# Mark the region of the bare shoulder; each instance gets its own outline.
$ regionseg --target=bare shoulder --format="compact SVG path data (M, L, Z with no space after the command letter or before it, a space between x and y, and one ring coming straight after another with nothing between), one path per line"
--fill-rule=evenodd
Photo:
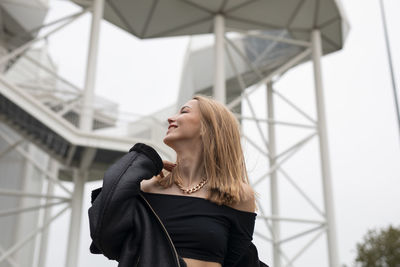
M155 176L150 179L146 180L143 180L140 185L140 189L144 192L152 192L156 191L156 190L159 186L158 182L157 182L158 180L156 176Z
M241 201L232 205L231 207L236 209L239 210L249 212L255 212L256 208L255 197L255 193L253 189L249 184L244 183L242 184L243 190L243 195Z

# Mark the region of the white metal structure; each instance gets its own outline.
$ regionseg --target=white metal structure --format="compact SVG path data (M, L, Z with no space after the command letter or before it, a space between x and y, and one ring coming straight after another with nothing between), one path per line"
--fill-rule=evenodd
M224 58L224 35L225 37L224 17L221 15L217 15L215 18L215 46L214 56L215 60L214 67L215 65L214 83L213 94L216 99L223 103L227 102L226 101L225 73Z
M0 62L3 67L0 77L0 161L2 168L0 188L1 208L0 212L1 226L0 266L45 266L48 227L57 218L70 209L71 214L66 266L77 266L82 205L82 197L84 182L102 177L105 168L122 155L136 142L144 142L153 145L166 157L170 157L169 153L152 141L155 137L123 137L103 131L93 132L92 128L96 130L113 127L117 122L115 105L94 96L94 83L96 54L92 53L88 59L94 63L88 65L88 75L86 86L93 91L89 94L83 94L84 90L58 75L51 60L46 53L46 39L62 29L87 12L83 11L44 25L36 25L35 33L42 29L44 33L20 43L6 43L1 39L4 48ZM78 128L83 103L89 106L88 125L83 125L82 130ZM56 197L53 193L55 185L61 188L65 194ZM72 191L61 180L75 182ZM97 46L98 31L97 27L97 37L92 38L91 46ZM52 215L52 206L57 210L60 205L62 209ZM9 26L13 24L3 18L3 23ZM38 42L44 44L41 49L37 49ZM94 23L100 24L100 17L96 18ZM21 181L21 185L14 185L14 181ZM29 1L22 7L31 7ZM37 185L31 186L33 178ZM22 174L17 171L26 169ZM82 101L89 97L90 101ZM13 4L11 0L6 4ZM16 5L22 5L21 1Z
M80 12L32 30L36 33L41 29L55 26L40 37L33 37L9 48L10 52L1 51L0 65L6 70L28 49L37 42L44 40L90 10L93 14L86 81L84 91L67 81L39 62L32 60L37 67L55 77L60 82L75 90L75 98L60 104L60 110L53 109L32 96L20 85L0 73L0 102L1 120L22 134L22 138L29 140L57 160L60 167L57 176L54 165L50 164L51 172L21 150L21 155L29 160L48 180L64 189L66 197L51 196L52 187L49 182L48 193L40 194L2 190L1 195L37 196L45 199L56 198L61 199L60 203L46 203L33 207L3 211L0 215L7 215L68 202L68 206L51 218L47 212L42 217L43 224L8 249L4 249L0 257L0 263L6 260L12 267L19 264L10 256L38 234L44 231L49 224L71 206L71 218L66 267L77 266L79 242L79 235L82 194L85 181L99 178L106 167L129 148L132 143L145 142L154 146L165 155L169 154L159 143L147 138L117 138L93 132L93 122L96 122L96 111L94 111L94 96L97 50L100 28L100 21L104 14L105 18L124 29L143 38L205 33L215 31L215 75L213 75L214 95L233 109L241 120L249 119L242 115L240 106L242 102L248 102L248 97L267 82L270 97L274 94L285 98L271 88L274 79L312 54L315 71L315 81L318 104L318 121L311 120L316 131L285 151L278 153L271 142L275 140L274 127L269 127L268 140L263 136L263 146L254 145L269 158L270 170L260 178L254 182L254 187L266 177L271 176L271 203L273 213L269 216L261 208L262 216L271 232L272 239L260 233L255 233L272 241L274 249L274 267L282 266L284 258L286 266L292 266L297 257L313 242L314 238L301 250L291 258L287 258L282 249L282 244L297 236L317 231L318 236L326 229L329 249L329 267L338 267L337 245L335 240L334 215L331 195L329 162L323 101L320 61L321 54L336 51L342 47L347 30L346 20L337 1L329 0L318 1L304 0L290 1L286 0L278 1L181 1L175 0L147 2L143 6L139 6L141 1L120 1L117 6L110 1L94 0L92 1L74 1L86 7ZM282 164L317 133L319 135L325 197L325 212L323 221L281 217L279 213L277 182L276 172L282 171ZM240 55L240 49L236 49L224 35L227 28L242 34L255 35L275 42L296 45L305 48L288 60L277 65L272 69L260 70L250 62L243 62L231 70L234 74L231 78L237 79L235 92L230 85L227 90L224 85L228 77L225 73L224 65L227 60L232 61L230 50L225 48L227 44ZM316 223L317 227L286 239L282 239L279 234L281 221L291 221ZM79 114L79 129L62 116L77 107L83 111ZM274 120L272 98L268 97L269 116L266 121L270 126L282 123ZM3 139L10 144L1 154L17 149L20 142L3 135ZM75 182L73 193L60 182L58 178ZM273 30L280 32L284 28L284 33L267 35L262 32L248 30ZM253 111L250 119L255 121L261 136L260 120ZM248 68L256 77L255 81L252 75L246 76L241 72ZM182 16L171 16L179 9ZM40 256L45 252L45 244L41 249ZM293 123L285 123L294 126L305 126ZM250 89L245 88L257 84Z
M253 128L257 133L249 131L245 125L242 129L243 141L251 146L256 151L267 158L269 162L269 170L260 177L251 181L258 192L264 192L266 188L259 188L264 180L269 179L270 185L270 208L264 208L265 204L259 203L261 218L265 220L269 234L263 233L256 230L256 234L263 239L271 242L273 253L273 266L295 266L295 262L322 234L326 232L329 266L339 266L337 247L329 155L327 143L326 121L321 70L322 44L319 30L313 30L310 42L301 42L287 38L283 32L262 32L246 34L241 31L241 35L226 36L226 74L225 78L230 85L227 90L229 98L227 104L242 122L247 121L252 121L257 125ZM307 189L303 190L297 182L288 176L283 165L288 160L301 148L311 141L314 137L318 137L321 163L321 175L323 187L323 209L308 196ZM316 113L316 120L281 93L273 89L274 83L290 69L308 59L312 60L314 74ZM195 49L188 49L183 74L178 106L182 104L189 99L191 95L198 93L212 94L211 89L213 82L210 78L213 70L207 70L206 66L210 63L213 51L212 46ZM280 214L280 200L285 201L279 193L281 191L278 185L282 179L288 179L291 184L306 201L317 211L319 218L295 217L285 217ZM278 151L276 140L276 128L279 124L292 127L305 128L312 130L306 137L299 140L292 146L282 151ZM275 115L274 106L274 96L278 97L312 123L309 125L302 123L279 121ZM284 222L296 222L300 224L308 223L317 226L302 232L283 238L281 224ZM250 97L266 86L266 95L267 119L263 119L263 114L257 114ZM281 246L299 237L316 233L307 243L298 247L298 251L289 256ZM243 114L243 101L247 106L249 116ZM265 122L267 127L267 134L262 129ZM196 37L192 37L191 45L196 42ZM285 50L285 55L280 55L280 50ZM286 47L279 47L279 43L286 44ZM223 88L214 83L214 88ZM240 90L235 90L235 86L240 86ZM255 137L262 140L256 143ZM260 51L254 51L261 47ZM219 95L214 91L213 95Z

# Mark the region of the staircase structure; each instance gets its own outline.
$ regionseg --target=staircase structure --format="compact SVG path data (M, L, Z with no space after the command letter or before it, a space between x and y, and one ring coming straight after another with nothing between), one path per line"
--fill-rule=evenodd
M47 10L47 3L40 0L32 1L11 0L1 3L2 13L1 55L0 62L2 69L0 73L0 164L2 171L0 175L0 224L1 228L0 249L0 266L45 266L47 242L47 231L52 222L68 211L71 211L69 242L69 266L76 266L83 188L85 182L101 179L107 168L130 149L133 144L139 142L147 143L156 148L164 158L173 160L171 152L160 146L159 137L154 134L149 134L159 127L165 127L165 122L161 123L159 118L148 116L125 125L122 133L117 104L100 97L94 96L91 106L93 112L91 132L80 130L79 123L81 119L84 90L58 75L57 69L47 52L46 38L59 31L87 12L86 10L65 18L61 18L47 24L43 23ZM55 187L61 188L63 195L54 195ZM51 209L59 207L63 209L53 216Z

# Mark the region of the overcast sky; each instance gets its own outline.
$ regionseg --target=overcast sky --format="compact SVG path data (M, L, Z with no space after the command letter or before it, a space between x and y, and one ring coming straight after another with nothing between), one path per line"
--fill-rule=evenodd
M388 226L390 224L400 226L400 190L400 152L399 137L385 49L378 0L350 0L342 2L350 21L351 29L343 50L324 57L322 61L332 175L338 237L340 262L350 264L355 256L355 245L369 229ZM147 114L174 103L177 97L184 53L188 42L188 37L148 40L139 40L107 23L102 23L97 84L96 93L120 104L122 110L134 113ZM83 86L90 16L85 16L48 40L50 52L62 75L78 84ZM313 87L313 78L310 64L304 64L287 73L276 85L277 90L284 92L305 105L315 105L305 92ZM397 84L400 84L400 37L396 29L400 23L400 2L396 0L385 0ZM68 221L67 215L52 227L47 266L63 266L59 263L64 261L66 234L65 225ZM89 239L86 213L89 199L86 198L83 212L82 237L79 267L97 267L116 266L116 262L109 262L106 258L88 254ZM324 237L300 259L297 266L327 266L326 262L320 258L325 256L325 239ZM80 10L65 1L50 1L51 8L47 21ZM261 257L266 263L271 263L270 252L262 241L256 238L256 243L259 248ZM249 167L249 174L256 176L259 166L263 164L260 157L253 157ZM290 205L296 199L287 191L283 191L280 201L283 207ZM85 197L89 196L89 191L99 183L87 184ZM307 175L310 164L304 164L303 178ZM300 164L312 159L306 157L296 164ZM264 197L269 192L257 189ZM302 210L300 206L292 205L291 208ZM251 152L247 154L251 159Z

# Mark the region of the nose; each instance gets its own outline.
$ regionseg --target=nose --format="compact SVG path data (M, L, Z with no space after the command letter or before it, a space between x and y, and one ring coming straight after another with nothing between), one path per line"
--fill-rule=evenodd
M167 119L168 123L170 124L176 122L177 118L177 116L180 114L175 114L173 115Z
M167 119L168 123L170 124L174 122L175 120L174 121L173 117L171 117Z

